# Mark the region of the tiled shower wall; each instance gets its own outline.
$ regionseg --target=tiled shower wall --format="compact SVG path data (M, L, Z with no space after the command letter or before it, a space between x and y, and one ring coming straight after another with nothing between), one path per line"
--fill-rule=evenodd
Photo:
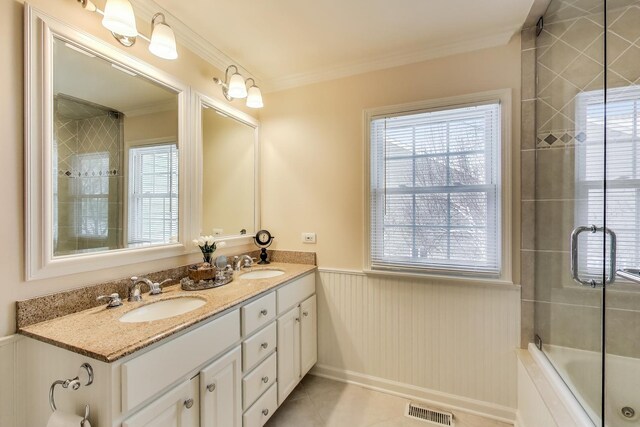
M123 147L122 120L119 114L60 96L55 102L56 114L54 133L58 167L53 171L57 178L57 193L58 197L57 210L57 233L56 254L63 254L96 247L118 248L122 238L122 198L118 196L122 191L122 165ZM76 225L79 220L78 192L81 186L89 187L104 186L103 180L107 180L108 196L108 231L106 239L99 239L78 237ZM107 167L95 169L79 168L77 162L79 154L106 153L109 159Z
M533 341L534 329L547 343L592 350L600 350L601 328L601 290L576 285L570 277L569 254L569 235L576 225L575 156L587 137L576 125L576 97L582 92L602 90L604 86L604 17L602 0L553 0L545 16L544 31L536 38L534 29L524 29L522 37L522 166L522 347ZM636 85L640 82L640 9L637 1L608 0L607 41L608 88ZM607 292L608 351L612 353L640 358L640 343L622 336L625 330L640 328L640 293L628 285L617 284Z

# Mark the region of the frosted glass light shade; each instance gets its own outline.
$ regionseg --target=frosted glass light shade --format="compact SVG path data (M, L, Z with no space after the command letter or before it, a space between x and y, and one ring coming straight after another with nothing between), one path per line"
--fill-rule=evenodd
M130 37L136 37L138 34L135 19L135 17L131 3L127 0L107 0L105 7L102 25L113 33Z
M247 107L254 108L261 108L264 106L260 89L254 85L248 89L247 101L246 103Z
M151 39L149 46L149 51L155 55L162 58L172 60L177 58L178 56L176 48L176 42L174 32L169 25L162 23L156 23L153 28Z
M229 80L228 95L234 98L243 98L247 97L247 91L245 81L243 77L238 73L234 73Z

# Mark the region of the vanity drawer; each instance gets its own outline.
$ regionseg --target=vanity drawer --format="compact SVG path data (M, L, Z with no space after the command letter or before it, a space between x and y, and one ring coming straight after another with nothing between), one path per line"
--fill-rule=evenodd
M272 384L276 382L277 372L277 363L276 354L275 352L242 380L243 390L243 409L246 409L253 404L255 400L265 392Z
M178 380L185 377L192 371L207 361L211 359L240 340L240 320L239 309L212 321L139 356L123 364L121 368L122 394L122 404L124 412L132 409Z
M279 315L284 313L307 298L315 293L315 274L311 273L277 290L277 297L278 313Z
M268 391L263 394L243 415L243 427L262 427L269 419L273 414L277 408L277 382L270 387Z
M242 343L243 356L243 372L248 372L259 362L267 356L276 348L277 342L277 330L275 322L273 322L264 329Z
M241 308L242 326L242 333L244 337L249 335L275 318L276 314L276 297L275 292L271 292L271 293Z

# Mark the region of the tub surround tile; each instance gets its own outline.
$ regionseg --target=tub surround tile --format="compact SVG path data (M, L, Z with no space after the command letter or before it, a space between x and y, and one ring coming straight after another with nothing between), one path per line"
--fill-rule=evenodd
M315 270L316 266L307 264L295 264L273 263L268 267L285 270L285 274L274 278L257 280L236 279L228 285L204 291L184 291L177 285L166 287L160 296L150 296L145 293L143 303L123 301L123 306L113 309L107 309L105 304L86 310L43 322L20 328L19 333L104 362L112 362L217 315L249 299ZM123 323L118 320L122 315L147 303L178 297L199 297L207 300L204 306L184 314L151 322L131 323ZM259 266L253 269L264 268Z

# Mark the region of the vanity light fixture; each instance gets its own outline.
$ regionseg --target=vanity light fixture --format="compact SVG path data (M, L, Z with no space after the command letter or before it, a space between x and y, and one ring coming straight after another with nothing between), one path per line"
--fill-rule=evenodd
M105 6L102 22L102 25L113 33L116 34L128 37L136 37L138 33L136 25L135 17L131 3L127 0L107 0Z
M226 68L224 81L216 77L212 78L214 82L222 87L223 94L227 100L240 99L247 98L246 105L251 108L262 108L263 104L261 92L258 86L255 85L255 80L252 78L245 80L238 70L238 66L231 65ZM250 80L251 82L248 89L247 88ZM229 76L232 69L233 69L231 76Z
M251 81L251 85L249 86L247 91L248 93L247 98L246 105L251 108L261 108L264 106L261 93L259 87L255 85L255 81L252 77L246 80L247 85L249 85L249 81Z
M134 45L139 37L149 42L149 48L150 52L159 57L165 59L175 59L178 57L174 32L170 26L165 22L165 16L161 13L157 13L153 16L151 26L151 37L150 39L139 33L136 26L136 21L132 5L129 0L107 0L104 11L97 8L91 0L77 0L85 10L103 15L102 25L110 31L115 39L121 44L126 47L130 47Z
M172 60L178 57L174 32L168 24L166 24L164 14L160 13L156 13L152 18L151 27L151 38L149 46L149 51L159 57Z

